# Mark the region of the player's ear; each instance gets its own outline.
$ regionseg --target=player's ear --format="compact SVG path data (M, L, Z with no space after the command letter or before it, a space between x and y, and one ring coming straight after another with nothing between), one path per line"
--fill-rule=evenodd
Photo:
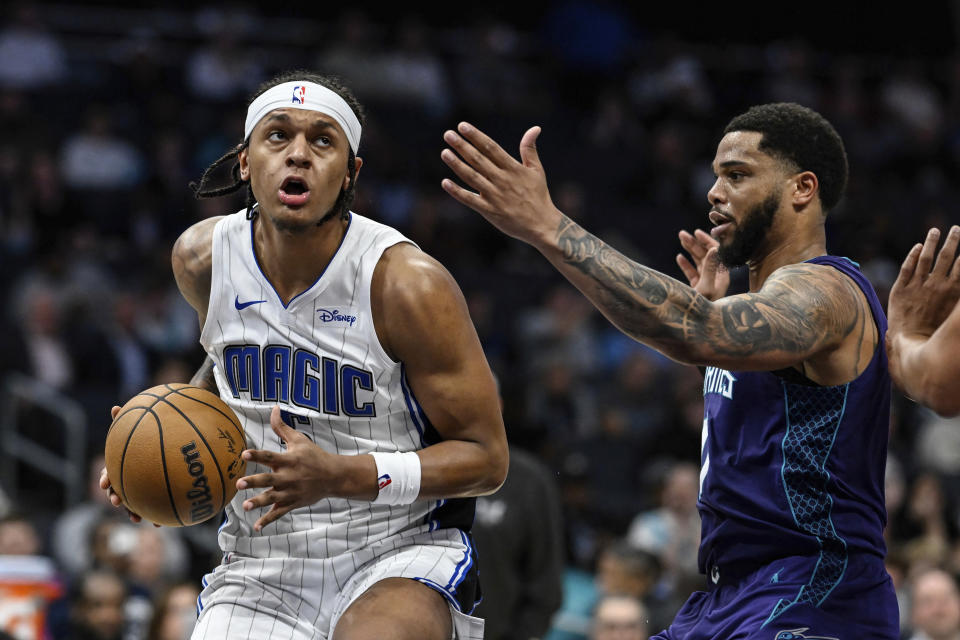
M250 173L248 159L248 147L244 147L238 151L238 156L240 175L241 180L245 181L249 181Z
M363 163L362 157L355 157L354 166L354 181L358 176ZM342 186L343 189L346 189L350 187L350 177L349 172L345 177Z
M810 204L819 192L819 182L816 174L810 171L805 171L798 174L794 177L792 199L795 207L801 208Z

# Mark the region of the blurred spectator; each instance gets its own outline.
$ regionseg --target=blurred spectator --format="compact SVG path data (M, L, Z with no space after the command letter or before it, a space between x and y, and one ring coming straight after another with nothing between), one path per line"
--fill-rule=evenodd
M62 300L52 288L42 284L37 284L24 288L18 306L19 324L18 328L22 341L24 360L16 360L21 371L56 389L66 389L74 380L74 365L63 329L62 318Z
M697 506L699 487L699 472L696 466L688 463L679 463L666 470L659 496L659 507L639 514L633 519L626 537L631 545L657 555L663 563L665 575L671 582L681 580L686 576L698 575L697 556L700 539L700 522Z
M20 2L6 8L13 14L13 19L0 33L0 86L31 90L49 87L61 82L64 78L67 68L67 57L63 47L57 37L43 26L41 19L41 8L30 2Z
M960 640L960 594L955 578L944 570L932 569L921 573L913 578L913 593L910 619L914 630L910 640Z
M125 608L127 596L127 589L122 579L114 573L108 570L97 569L89 571L81 575L71 589L69 625L54 635L55 640L123 640L126 623Z
M0 631L8 632L17 638L44 638L46 633L49 603L61 595L62 588L53 563L50 559L40 554L42 542L34 524L23 515L9 514L0 518Z
M93 105L88 108L82 129L65 141L60 160L61 171L68 188L80 191L90 190L107 191L127 189L136 185L142 180L144 163L141 154L130 142L113 131L110 110L103 105Z
M209 34L211 41L194 53L186 63L187 86L194 97L215 103L226 103L245 98L264 78L264 72L258 58L245 41L254 25L253 20L240 10L208 8L198 13L197 18L200 27Z
M592 613L597 604L602 598L615 595L633 598L643 602L648 601L661 611L661 617L669 615L668 622L677 610L665 610L654 590L660 576L661 566L657 557L645 551L633 548L625 540L613 540L599 554L595 573L592 579L586 579L582 572L568 568L564 578L564 599L560 610L554 618L547 640L585 640L590 633ZM654 625L663 624L655 620Z
M600 599L595 608L591 624L590 640L647 640L649 634L646 608L641 601L634 597L619 595L610 595Z
M195 624L197 616L197 601L200 591L196 584L192 583L177 583L168 588L157 598L145 640L188 640Z
M177 529L169 528L156 529L148 524L133 525L125 520L109 502L104 491L99 488L99 477L104 464L103 455L97 455L90 463L87 482L87 500L61 514L54 523L52 537L53 554L61 568L71 576L75 576L94 567L106 566L124 575L132 570L147 590L154 588L163 582L183 578L188 568L189 550ZM128 561L128 556L133 549L139 551Z
M26 516L13 513L0 518L0 553L6 556L30 556L40 554L42 546L42 541L35 526Z
M483 600L473 614L486 620L485 637L491 640L527 640L540 637L548 630L552 615L559 608L562 597L563 531L559 494L552 471L530 453L511 445L509 469L506 482L495 494L478 498L476 515L472 531L477 545L484 592Z

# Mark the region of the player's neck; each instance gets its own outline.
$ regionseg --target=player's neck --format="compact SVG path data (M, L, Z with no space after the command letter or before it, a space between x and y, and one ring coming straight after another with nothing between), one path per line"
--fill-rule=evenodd
M748 261L749 283L749 290L753 292L758 291L771 274L782 267L792 264L796 264L827 253L824 229L821 227L812 229L797 229L778 242L774 241L773 246L763 253L761 259Z
M336 217L329 220L319 227L294 232L281 230L259 215L254 222L254 247L261 269L285 304L314 284L326 268L340 246L349 222Z

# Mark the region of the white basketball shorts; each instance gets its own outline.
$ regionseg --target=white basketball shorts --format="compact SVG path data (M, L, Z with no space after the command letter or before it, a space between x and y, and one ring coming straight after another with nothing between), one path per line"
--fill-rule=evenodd
M352 602L374 584L386 578L401 577L417 580L441 593L450 605L454 640L483 640L483 620L470 616L478 593L476 556L470 536L457 529L439 529L431 532L404 532L340 556L318 559L279 557L257 558L227 553L222 564L203 578L203 589L198 599L198 619L190 640L285 638L296 640L325 640L332 637L337 622Z

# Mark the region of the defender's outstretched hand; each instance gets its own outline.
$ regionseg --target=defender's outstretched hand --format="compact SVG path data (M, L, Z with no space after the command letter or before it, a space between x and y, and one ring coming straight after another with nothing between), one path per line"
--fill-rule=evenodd
M520 142L520 163L493 140L470 124L462 121L455 131L449 130L444 133L444 140L452 148L442 150L441 158L473 192L458 185L452 180L444 179L441 186L456 200L478 212L504 233L534 245L538 244L538 239L556 232L562 215L553 204L535 143L542 129L535 126L526 131Z
M680 252L676 257L676 262L688 280L691 287L709 300L714 301L725 296L730 284L730 275L728 270L720 263L718 255L719 242L707 233L698 229L692 234L682 229L678 234L682 247L692 256L693 262Z
M934 262L934 255L941 235L937 229L930 229L923 245L916 244L903 262L899 275L890 292L888 307L889 328L886 334L886 344L891 376L895 384L909 396L944 416L960 414L960 397L956 392L956 381L960 376L960 262L956 249L960 243L960 226L955 225L950 230Z
M957 249L960 242L960 226L953 225L938 254L936 250L941 235L937 228L930 229L923 245L918 244L913 247L903 262L897 279L891 289L888 306L889 339L899 334L928 337L942 324L960 298L960 259L957 255Z

